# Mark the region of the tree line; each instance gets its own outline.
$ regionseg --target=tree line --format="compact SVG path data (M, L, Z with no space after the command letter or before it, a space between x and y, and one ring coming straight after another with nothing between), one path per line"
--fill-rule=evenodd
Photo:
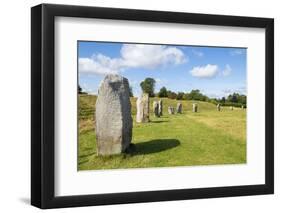
M146 78L145 80L140 83L141 88L143 92L148 93L150 97L156 97L162 98L166 97L171 99L182 100L194 100L211 102L215 104L219 103L223 106L234 106L239 107L243 106L246 107L247 105L247 99L246 95L242 94L236 93L231 94L226 97L218 98L211 98L206 95L202 94L198 89L191 90L190 92L176 92L169 90L165 87L161 88L158 93L155 93L155 87L156 81L152 78Z

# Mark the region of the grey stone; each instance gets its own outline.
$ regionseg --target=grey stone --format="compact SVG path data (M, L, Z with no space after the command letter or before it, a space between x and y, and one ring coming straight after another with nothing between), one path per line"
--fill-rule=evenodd
M96 131L97 153L99 155L107 155L118 154L125 151L129 146L131 142L132 136L132 128L131 105L129 95L129 84L127 79L121 76L117 75L107 75L102 82L99 89L98 93L98 97L96 103Z
M241 107L242 111L244 109L244 105L242 105Z
M163 114L163 101L160 99L158 103L159 107L158 110L159 116L162 116Z
M149 95L147 93L143 93L140 97L138 97L136 104L137 107L136 122L141 123L146 123L150 121L149 118Z
M193 103L193 106L192 104L193 107L192 106L193 111L194 112L198 112L198 104L197 103Z
M217 111L221 111L221 105L219 104L217 104Z
M174 114L174 107L169 106L168 109L168 114Z
M177 113L180 113L181 115L182 111L182 104L181 103L177 103L177 108L176 109Z
M231 105L229 109L232 111L233 109L233 105L232 107Z
M153 101L153 112L155 117L159 117L160 116L159 113L159 103L157 101Z

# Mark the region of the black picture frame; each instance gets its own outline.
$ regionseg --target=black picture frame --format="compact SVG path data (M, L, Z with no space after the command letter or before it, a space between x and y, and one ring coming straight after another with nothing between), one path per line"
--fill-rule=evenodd
M270 18L263 18L217 15L172 12L108 8L96 7L74 6L46 4L42 4L31 8L31 204L37 207L45 209L50 208L85 206L98 205L130 203L162 201L190 199L207 198L269 194L274 193L274 20ZM69 17L92 18L154 22L191 24L264 28L266 36L265 61L266 108L265 129L265 184L257 185L235 186L216 187L210 188L185 189L121 193L65 196L56 197L54 194L55 184L54 158L55 108L54 61L55 57L54 50L54 21L57 16Z

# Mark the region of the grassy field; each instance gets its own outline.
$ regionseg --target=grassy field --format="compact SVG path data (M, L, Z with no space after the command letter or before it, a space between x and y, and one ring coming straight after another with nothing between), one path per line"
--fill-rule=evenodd
M136 98L131 98L132 108L132 116L134 120L133 129L133 136L132 143L134 143L136 149L134 153L103 157L96 155L96 142L94 126L94 109L96 96L86 95L79 95L79 137L78 170L135 168L185 166L198 165L231 164L237 164L246 163L246 111L236 107L232 112L228 107L222 108L221 112L216 111L216 106L210 103L197 101L180 101L163 98L164 115L160 118L156 118L150 115L151 123L140 124L135 122L136 106ZM176 107L177 102L183 103L183 114L168 115L167 110L168 105ZM198 103L198 113L192 113L192 103ZM154 97L150 102L151 106L154 99L159 99Z

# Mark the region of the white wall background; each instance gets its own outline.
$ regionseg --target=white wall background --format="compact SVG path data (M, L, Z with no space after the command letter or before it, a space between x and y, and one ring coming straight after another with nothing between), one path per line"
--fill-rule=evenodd
M1 170L0 181L0 212L39 212L40 210L29 205L30 189L30 7L43 2L35 0L23 1L10 0L1 2L0 13L0 23L1 29L0 38L0 57L1 61L0 72L0 91L1 96L0 109L0 165ZM208 199L152 203L78 208L50 210L52 212L98 212L151 212L224 212L281 212L281 147L280 143L281 135L281 121L280 116L281 110L281 75L278 71L281 67L280 61L281 49L280 41L281 35L281 19L280 6L277 0L256 1L234 0L230 1L220 0L205 1L201 0L165 0L146 1L142 0L135 1L125 0L121 1L107 0L78 0L60 0L54 1L45 0L44 3L75 4L94 6L117 7L188 12L233 15L254 16L275 18L275 116L275 195L255 196L230 198Z

